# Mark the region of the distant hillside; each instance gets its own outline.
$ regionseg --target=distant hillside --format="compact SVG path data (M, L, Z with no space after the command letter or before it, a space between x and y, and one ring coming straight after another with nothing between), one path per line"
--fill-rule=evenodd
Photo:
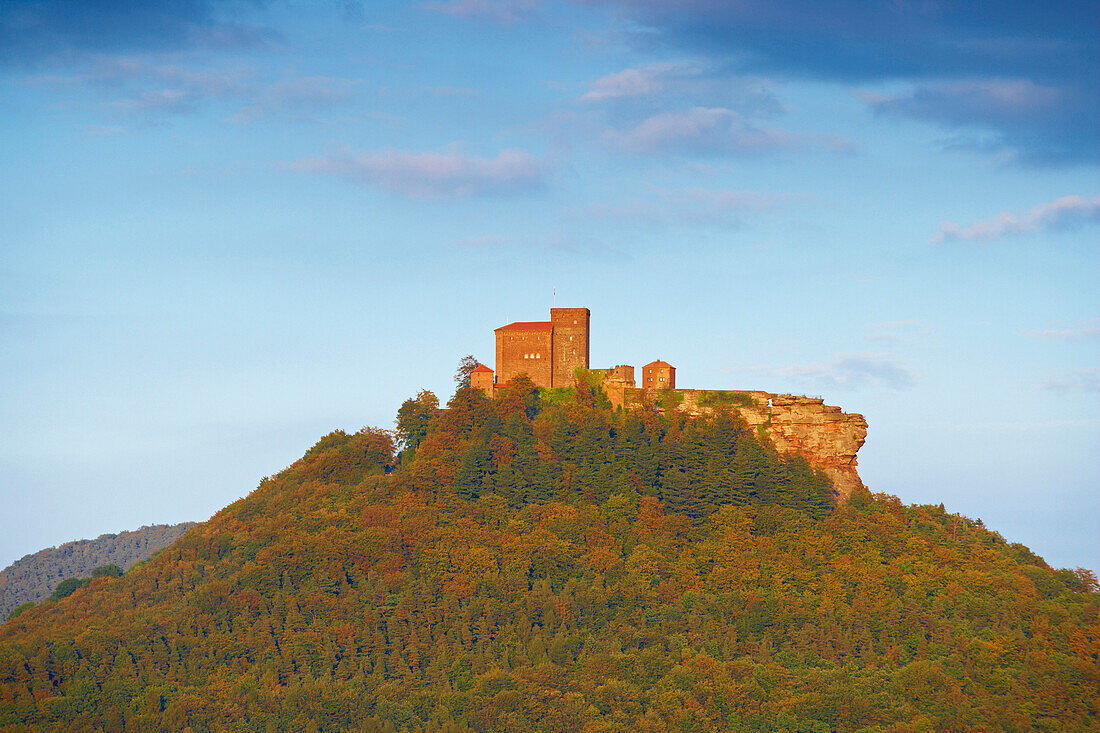
M297 462L121 578L99 577L61 600L47 600L0 627L0 731L354 731L362 733L694 732L739 731L838 732L1100 730L1100 594L1091 571L1052 569L1026 548L940 506L910 506L859 487L839 506L824 478L803 461L778 455L763 426L754 431L731 410L697 417L657 409L613 410L597 388L537 391L514 378L511 388L492 401L473 388L460 389L444 410L429 392L405 403L398 414L399 455L389 431L330 432Z
M25 556L0 572L0 621L6 618L12 609L25 602L42 602L61 581L69 578L89 576L93 569L110 564L117 565L125 570L176 540L188 529L196 525L193 521L178 524L144 526L139 529L115 534L104 534L93 540L86 539L70 542Z

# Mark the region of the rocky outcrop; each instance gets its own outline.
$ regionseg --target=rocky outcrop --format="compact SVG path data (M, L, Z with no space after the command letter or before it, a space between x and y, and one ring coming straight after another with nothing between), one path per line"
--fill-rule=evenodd
M721 406L736 409L750 427L763 429L779 452L800 455L830 478L838 495L838 502L845 502L855 488L864 486L857 473L857 454L867 436L868 423L861 414L843 412L840 407L826 405L822 398L769 393L761 391L676 390L663 395L657 391L638 389L625 396L627 404L662 404L696 415L706 414Z
M769 433L779 452L801 454L814 466L821 469L832 481L841 501L846 501L854 489L863 486L856 469L858 452L867 437L868 423L861 414L843 412L840 407L825 405L823 399L788 395L771 395L769 408L771 419Z

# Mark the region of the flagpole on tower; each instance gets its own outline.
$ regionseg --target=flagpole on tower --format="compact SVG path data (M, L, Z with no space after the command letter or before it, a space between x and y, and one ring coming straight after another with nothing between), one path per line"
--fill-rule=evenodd
M552 307L556 308L556 286L554 286L553 289Z

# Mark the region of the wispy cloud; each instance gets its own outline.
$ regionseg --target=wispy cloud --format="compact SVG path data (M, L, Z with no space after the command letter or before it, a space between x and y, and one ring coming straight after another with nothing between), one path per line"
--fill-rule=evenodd
M954 124L970 124L978 120L992 121L1008 117L1020 119L1029 117L1062 101L1064 91L1055 87L1037 84L1027 79L979 79L918 86L907 94L893 96L864 93L858 95L880 112L902 114L915 117L937 119Z
M225 68L187 68L176 64L156 63L139 57L98 55L90 58L79 73L68 75L34 75L23 80L27 84L65 89L87 87L107 98L106 105L108 109L132 115L190 112L213 100L244 104L229 118L235 122L251 122L264 117L275 116L302 118L321 110L350 102L359 83L352 79L318 76L289 76L275 81L263 80L255 69L237 66Z
M750 154L790 148L798 144L794 136L782 130L762 127L734 110L723 108L696 107L689 110L657 113L631 129L624 131L612 130L604 134L608 143L633 153L680 152L691 153Z
M652 199L631 201L618 204L595 204L587 208L586 213L596 218L664 225L676 223L683 224L704 224L739 225L741 216L747 213L769 210L786 204L791 200L790 196L747 191L717 190L695 187L681 190L656 189Z
M194 111L197 104L197 95L190 90L170 89L163 89L151 91L144 91L128 97L116 99L109 103L110 108L129 114L168 113L181 113Z
M865 339L871 343L886 346L909 342L913 340L927 335L930 330L928 326L919 320L907 319L870 324Z
M1096 73L1100 55L1094 4L1087 2L1061 3L1038 12L1029 4L938 2L822 3L816 0L770 0L766 2L623 0L577 0L613 6L636 23L635 44L641 47L676 48L745 73L761 73L776 77L830 80L851 83L910 81L916 86L912 94L875 99L881 111L925 119L953 128L976 129L990 133L983 143L1002 156L1009 151L1018 162L1058 164L1100 160L1100 77Z
M851 389L858 389L866 387L884 387L897 390L909 388L915 384L917 378L909 369L897 361L877 354L854 354L839 356L829 363L825 364L816 363L803 365L798 365L772 370L777 376L807 380L822 388Z
M251 122L267 116L307 117L319 110L345 104L351 100L358 82L354 80L319 76L287 78L264 88L257 93L253 102L239 110L231 119L236 122Z
M547 165L520 149L504 149L494 158L471 157L457 152L431 152L413 153L398 151L387 151L354 155L304 158L293 164L296 169L336 174L357 183L377 187L405 197L419 199L451 199L485 195L502 195L532 190L545 185Z
M1094 368L1084 368L1071 371L1056 377L1049 378L1040 384L1041 389L1058 392L1071 392L1100 393L1100 369Z
M929 120L954 128L995 131L991 136L962 135L953 137L946 146L952 149L969 148L1035 163L1057 162L1061 157L1080 158L1085 152L1079 148L1080 140L1091 137L1100 146L1100 135L1087 129L1075 130L1074 127L1093 127L1091 120L1084 119L1074 90L1052 84L1040 84L1028 79L971 79L918 86L908 93L899 95L860 94L878 113ZM1065 149L1068 141L1075 142L1071 149Z
M965 227L952 222L942 222L939 232L933 237L933 242L944 242L956 240L979 241L995 240L1007 235L1032 231L1065 229L1086 223L1100 221L1100 195L1091 197L1072 195L1033 207L1030 211L1023 213L1003 212L991 219L976 222Z
M226 5L203 0L145 0L141 2L115 1L55 0L48 2L33 0L5 0L0 6L0 64L15 64L29 66L56 61L70 62L94 54L123 54L133 52L163 53L195 48L238 48L268 44L278 36L275 32L261 24L245 21L249 10L259 10L259 5L238 4L230 11L223 14Z
M97 88L107 94L127 94L130 90L154 87L213 97L231 97L247 93L255 87L258 78L255 70L245 67L211 68L188 69L177 64L155 63L147 59L134 56L97 55L90 56L79 72L70 75L56 74L39 74L26 77L23 82L31 85L50 86L60 88L86 86Z
M697 65L686 63L661 63L638 68L627 69L606 75L592 82L588 91L580 97L581 101L594 102L653 95L662 92L668 83L688 77L697 76L702 72Z
M425 8L444 14L467 19L482 19L500 23L511 23L527 18L538 4L536 0L434 0L423 4Z
M1091 319L1067 324L1058 324L1046 329L1025 332L1028 337L1037 338L1071 340L1079 340L1095 338L1100 338L1100 318Z

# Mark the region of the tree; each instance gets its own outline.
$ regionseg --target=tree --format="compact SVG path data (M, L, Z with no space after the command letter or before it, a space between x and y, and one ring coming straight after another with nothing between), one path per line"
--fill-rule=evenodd
M123 576L123 571L117 564L110 564L95 568L92 572L92 578L104 576L113 578L117 578Z
M33 602L26 602L19 605L11 611L7 618L8 622L14 619L29 609L34 608L36 604Z
M408 453L407 457L411 458L416 448L428 434L435 419L439 413L439 400L431 391L421 390L416 397L406 400L399 409L396 418L396 433L402 453Z
M484 445L476 445L466 452L454 482L454 492L467 500L477 499L483 490L485 476L490 473L492 465L490 451Z
M472 355L468 354L462 358L456 371L454 379L459 388L471 386L471 374L476 369L479 364L478 360Z
M60 582L48 599L59 600L70 595L79 589L86 587L88 580L79 578L70 578Z

